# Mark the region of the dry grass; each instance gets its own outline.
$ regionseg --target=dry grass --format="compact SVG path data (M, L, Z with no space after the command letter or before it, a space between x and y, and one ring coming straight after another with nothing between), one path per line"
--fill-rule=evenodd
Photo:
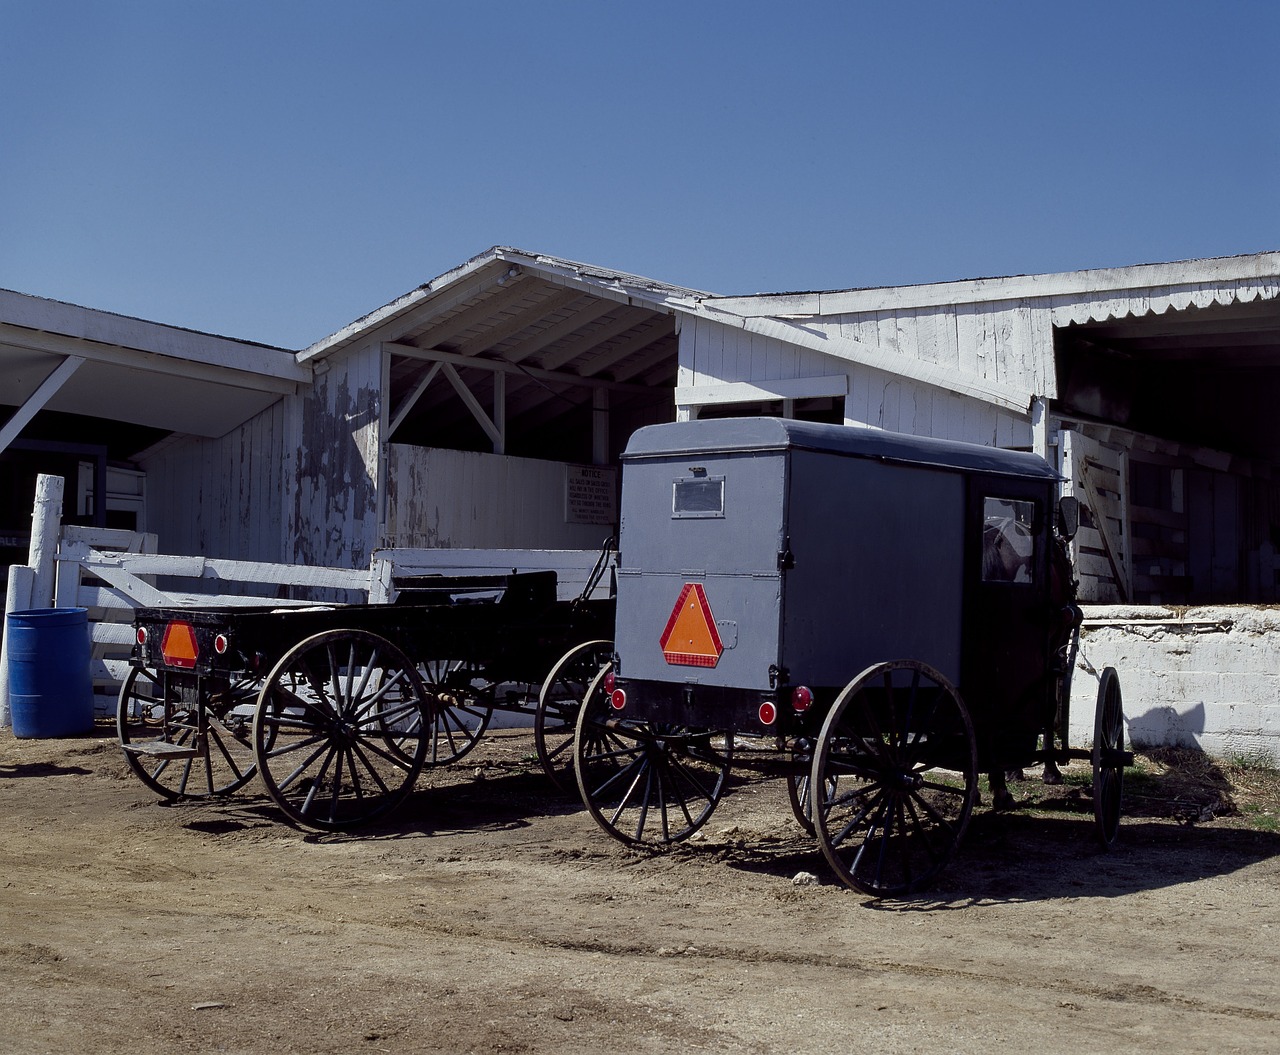
M1237 826L1273 831L1280 829L1280 770L1245 759L1216 760L1195 749L1166 747L1151 749L1138 755L1134 767L1126 773L1125 813L1171 817L1186 825L1216 820Z

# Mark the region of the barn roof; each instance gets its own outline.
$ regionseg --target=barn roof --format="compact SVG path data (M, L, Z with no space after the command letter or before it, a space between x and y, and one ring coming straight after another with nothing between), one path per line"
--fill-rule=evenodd
M0 402L20 408L0 429L0 451L38 410L46 410L104 418L203 436L220 436L310 380L311 372L287 350L171 326L6 290L0 290Z

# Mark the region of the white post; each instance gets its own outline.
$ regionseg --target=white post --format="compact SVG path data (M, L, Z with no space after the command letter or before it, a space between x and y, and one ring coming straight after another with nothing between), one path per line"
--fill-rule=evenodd
M30 607L31 592L34 575L33 570L27 566L15 565L9 567L9 572L4 611L6 617L11 612L23 611ZM11 714L8 688L9 678L9 636L6 632L0 645L0 728L8 728L11 724Z
M1032 437L1032 452L1049 461L1049 440L1047 406L1045 398L1038 396L1033 398L1030 409Z
M37 479L28 566L35 572L30 601L31 608L48 608L52 606L55 586L57 541L59 536L64 487L63 477L40 474Z

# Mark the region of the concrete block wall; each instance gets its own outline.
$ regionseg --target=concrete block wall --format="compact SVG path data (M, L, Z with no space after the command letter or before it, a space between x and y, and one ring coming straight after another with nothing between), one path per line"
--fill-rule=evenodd
M1105 666L1115 667L1120 677L1128 740L1136 746L1195 746L1217 759L1243 758L1280 766L1280 609L1249 606L1209 607L1184 609L1138 606L1087 606L1072 687L1071 746L1091 745L1099 673Z

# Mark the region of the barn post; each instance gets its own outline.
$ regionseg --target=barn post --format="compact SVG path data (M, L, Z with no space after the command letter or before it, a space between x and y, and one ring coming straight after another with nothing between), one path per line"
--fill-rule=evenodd
M37 477L28 564L34 574L30 603L32 608L47 608L52 606L55 587L57 544L60 530L64 488L63 477L41 474Z
M1049 462L1049 443L1047 407L1045 398L1041 396L1034 396L1031 401L1030 412L1032 439L1032 451Z

